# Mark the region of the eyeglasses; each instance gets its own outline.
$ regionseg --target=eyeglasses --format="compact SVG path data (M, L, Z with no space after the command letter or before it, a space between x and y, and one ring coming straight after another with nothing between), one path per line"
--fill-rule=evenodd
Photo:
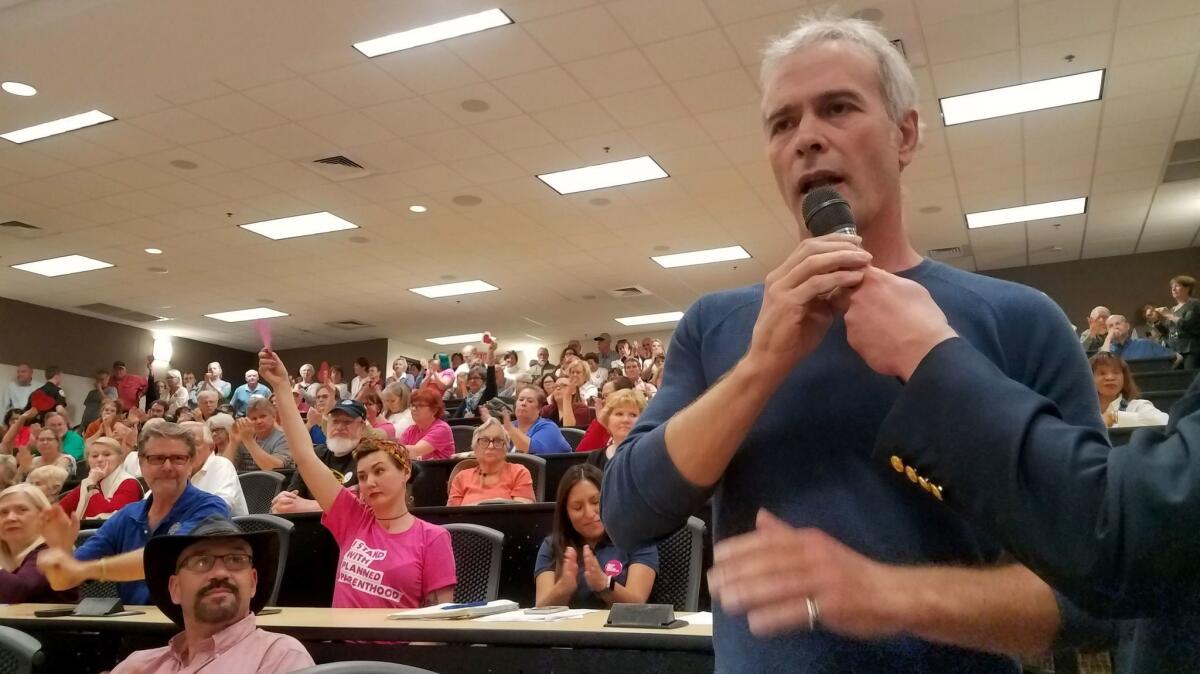
M481 449L489 447L498 449L507 448L507 442L502 438L489 438L481 437L476 439L475 445Z
M148 454L141 457L153 466L162 466L165 462L170 461L175 467L181 467L190 462L191 457L184 455L150 455Z
M432 409L432 406L427 404L421 403L415 403L409 406L412 408L417 409L417 408Z
M180 568L185 568L190 571L203 573L211 570L217 560L221 560L225 569L229 571L241 571L250 567L253 561L253 555L245 553L231 553L223 555L193 555L183 560L180 564Z

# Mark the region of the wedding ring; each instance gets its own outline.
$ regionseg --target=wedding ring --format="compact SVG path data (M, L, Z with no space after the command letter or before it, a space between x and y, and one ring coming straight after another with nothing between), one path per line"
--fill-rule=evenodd
M807 597L805 599L809 617L809 630L814 631L819 623L820 613L819 605L815 599Z

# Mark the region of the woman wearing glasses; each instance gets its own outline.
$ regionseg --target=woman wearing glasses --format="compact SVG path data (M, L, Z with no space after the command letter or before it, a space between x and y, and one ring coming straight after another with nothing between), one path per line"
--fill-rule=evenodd
M502 424L496 418L489 418L473 430L472 445L477 466L461 470L453 478L449 492L448 506L473 505L486 500L499 499L524 503L533 502L533 488L532 479L528 469L521 465L508 462L506 458L510 443L510 439Z

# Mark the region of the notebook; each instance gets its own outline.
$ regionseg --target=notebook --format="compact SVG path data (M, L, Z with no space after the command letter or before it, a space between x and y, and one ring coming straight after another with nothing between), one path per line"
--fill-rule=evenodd
M446 603L424 608L407 610L389 614L387 618L396 620L433 619L466 619L512 611L519 608L518 604L510 600L495 600L490 602Z

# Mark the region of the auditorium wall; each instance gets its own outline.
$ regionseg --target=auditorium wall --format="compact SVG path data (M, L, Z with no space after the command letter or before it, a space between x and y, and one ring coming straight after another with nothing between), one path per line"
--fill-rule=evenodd
M353 362L360 356L367 358L370 362L378 364L385 373L389 366L387 361L388 353L388 340L383 338L280 350L279 355L292 373L297 373L301 365L308 363L319 369L322 362L327 362L330 366L338 365L343 368L345 380L347 384L354 378Z

